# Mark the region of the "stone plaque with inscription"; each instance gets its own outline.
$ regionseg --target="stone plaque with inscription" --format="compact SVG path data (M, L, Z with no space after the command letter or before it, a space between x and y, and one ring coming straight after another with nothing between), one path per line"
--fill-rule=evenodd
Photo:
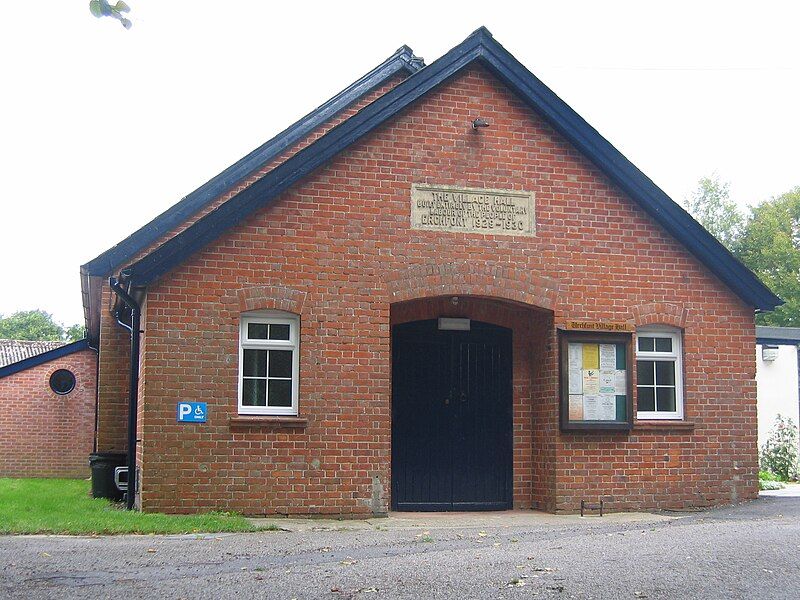
M533 236L535 232L534 205L534 196L532 192L525 192L412 184L411 193L411 227L415 229L524 236Z

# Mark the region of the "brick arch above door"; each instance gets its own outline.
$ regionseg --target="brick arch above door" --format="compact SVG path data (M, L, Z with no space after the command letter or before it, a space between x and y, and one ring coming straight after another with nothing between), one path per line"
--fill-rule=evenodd
M438 296L482 296L504 299L553 311L559 298L559 281L534 274L527 270L505 265L482 265L464 261L443 263L432 263L410 266L396 271L386 280L385 285L390 303L402 302L410 300Z

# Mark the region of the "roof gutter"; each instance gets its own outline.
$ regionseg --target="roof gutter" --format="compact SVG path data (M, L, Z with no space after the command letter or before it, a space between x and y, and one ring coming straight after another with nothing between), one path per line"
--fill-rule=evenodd
M109 284L112 290L117 296L128 308L131 314L130 326L121 319L121 309L114 309L114 315L118 324L129 331L131 337L129 394L127 458L128 482L126 497L126 508L131 511L134 507L135 495L137 487L136 466L138 391L140 359L140 326L141 310L140 306L122 286L117 278L112 276L109 280Z

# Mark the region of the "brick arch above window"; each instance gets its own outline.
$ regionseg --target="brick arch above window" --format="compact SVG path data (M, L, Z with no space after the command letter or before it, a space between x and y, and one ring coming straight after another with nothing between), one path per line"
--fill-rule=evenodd
M633 316L635 325L639 327L659 324L684 329L688 316L688 309L681 304L660 302L642 304L631 307L631 312Z
M481 265L463 261L414 265L396 271L385 281L390 303L446 295L495 297L514 301L550 310L554 310L559 294L559 282L554 279L537 275L528 270L504 265Z
M306 292L280 285L264 285L239 289L236 293L240 313L262 310L278 310L300 315L306 298Z

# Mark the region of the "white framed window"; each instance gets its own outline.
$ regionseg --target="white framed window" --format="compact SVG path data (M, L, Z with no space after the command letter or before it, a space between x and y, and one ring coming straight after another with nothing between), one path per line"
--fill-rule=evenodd
M683 394L682 351L681 334L679 330L661 327L637 329L636 357L637 373L637 419L683 419L684 414L683 403Z
M299 359L299 318L294 314L275 311L261 311L242 314L240 326L238 414L273 415L298 415Z

